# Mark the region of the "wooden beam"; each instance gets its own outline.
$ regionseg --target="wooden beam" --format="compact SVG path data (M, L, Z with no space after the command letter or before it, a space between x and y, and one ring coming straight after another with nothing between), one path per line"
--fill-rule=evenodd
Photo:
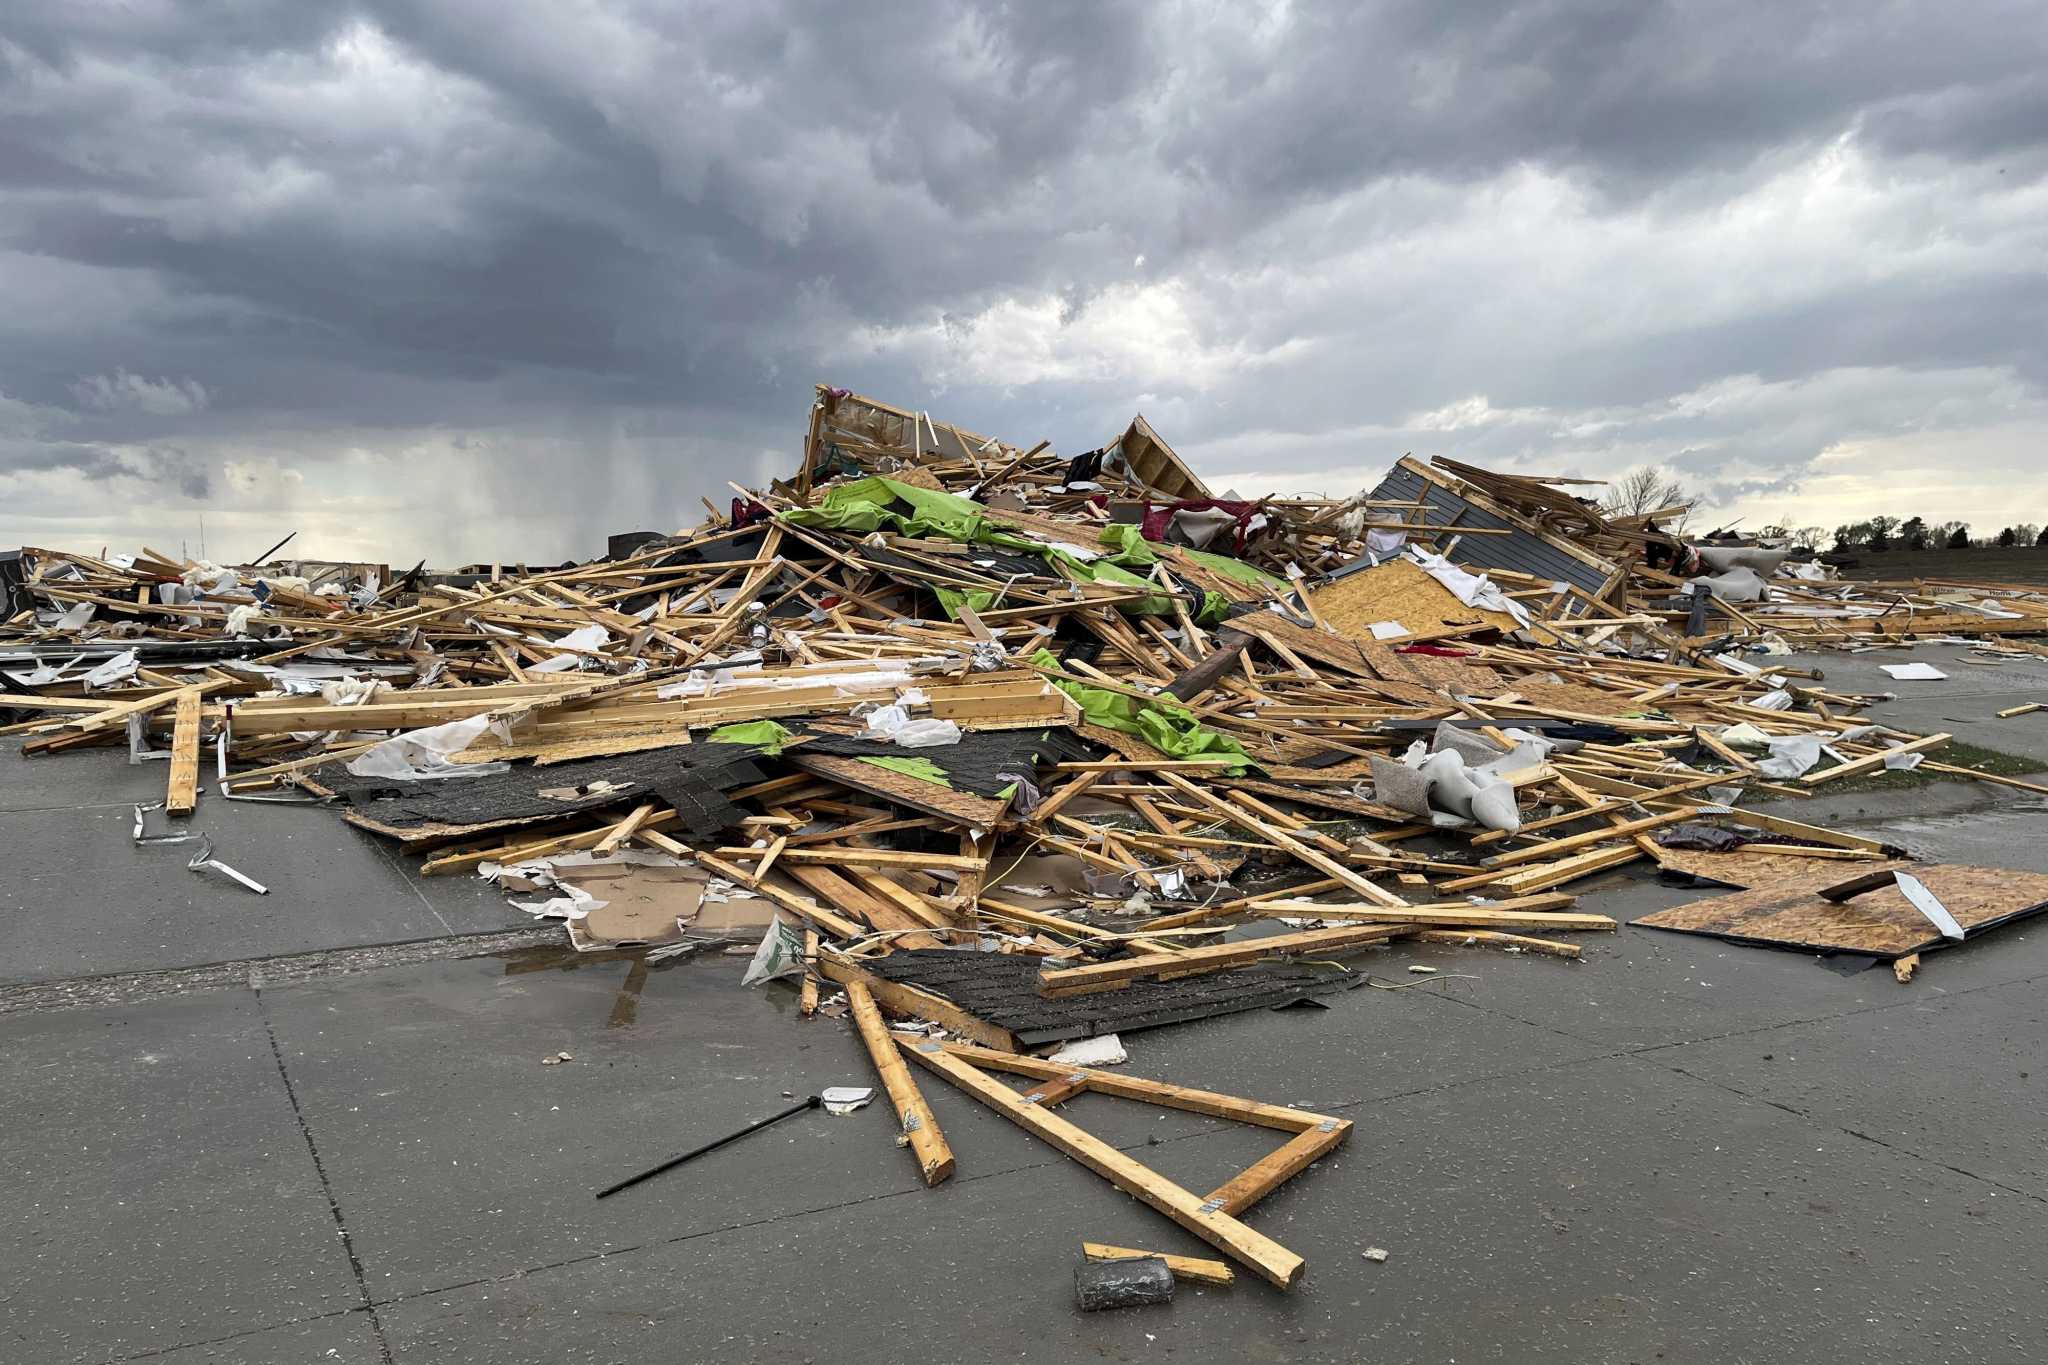
M1375 903L1398 907L1408 903L1373 883L1356 872L1272 825L1261 821L1244 809L1216 796L1174 772L1164 771L1156 775L1189 797L1238 825L1287 850L1299 860L1337 880Z
M1909 742L1895 749L1889 749L1805 775L1799 779L1801 785L1809 787L1880 768L1889 756L1924 752L1945 746L1953 737L1947 733L1938 733Z
M1398 931L1397 925L1371 924L1334 929L1314 930L1162 954L1148 954L1122 960L1040 973L1037 987L1042 997L1057 998L1119 988L1141 977L1191 975L1243 965L1271 956L1310 951L1332 951L1357 948L1384 941Z
M895 1014L940 1025L952 1033L1002 1053L1012 1053L1022 1044L1011 1031L978 1018L941 996L909 984L891 981L866 970L856 959L827 947L821 948L817 965L822 976L843 986L856 981L866 986L879 1005Z
M1203 1197L1179 1186L1056 1113L1023 1102L1013 1090L939 1044L897 1036L897 1042L917 1062L983 1102L1005 1118L1043 1140L1168 1217L1281 1288L1292 1287L1306 1265L1301 1257L1218 1209L1210 1208Z
M1427 929L1401 935L1400 939L1453 945L1480 944L1497 944L1504 948L1516 948L1523 951L1578 960L1583 956L1581 947L1577 944L1486 930Z
M1083 1252L1088 1260L1097 1262L1154 1257L1165 1262L1177 1280L1219 1286L1234 1284L1235 1274L1225 1262L1201 1258L1195 1258L1084 1241Z
M856 979L845 986L859 1032L894 1107L927 1187L937 1185L952 1175L955 1161L941 1130L896 1047L868 985Z
M1222 1212L1234 1215L1240 1214L1344 1141L1348 1134L1347 1128L1310 1129L1297 1134L1285 1144L1210 1193L1203 1202L1219 1206Z
M1559 838L1484 859L1484 866L1497 868L1544 860L1562 853L1613 840L1643 833L1649 830L1697 818L1702 814L1695 806L1625 822L1601 829Z
M200 752L202 694L198 687L181 688L177 695L169 775L165 807L168 816L188 816L196 809Z
M1435 928L1536 928L1563 931L1614 931L1618 922L1598 914L1548 913L1499 908L1517 902L1504 902L1488 907L1418 906L1403 910L1368 905L1330 906L1302 901L1277 901L1254 906L1250 912L1263 917L1371 919L1381 923L1404 924ZM1530 897L1526 901L1541 903L1548 897ZM1569 905L1574 898L1563 894L1559 898Z

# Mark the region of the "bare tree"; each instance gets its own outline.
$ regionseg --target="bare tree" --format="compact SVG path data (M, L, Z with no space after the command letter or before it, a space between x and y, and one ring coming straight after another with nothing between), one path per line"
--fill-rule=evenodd
M1600 510L1607 516L1618 518L1635 517L1692 502L1692 496L1669 470L1652 466L1641 466L1610 484Z
M1818 551L1827 532L1821 526L1808 526L1796 529L1792 534L1793 543L1798 549L1808 552Z

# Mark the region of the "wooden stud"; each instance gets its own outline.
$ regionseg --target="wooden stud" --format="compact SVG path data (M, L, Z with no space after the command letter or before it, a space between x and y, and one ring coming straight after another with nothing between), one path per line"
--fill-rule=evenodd
M927 1186L935 1186L950 1177L954 1169L954 1157L933 1114L909 1072L884 1023L872 992L864 982L855 979L845 986L857 1028L889 1096Z
M169 776L165 807L167 815L188 816L196 809L200 752L202 695L198 687L185 687L177 693Z

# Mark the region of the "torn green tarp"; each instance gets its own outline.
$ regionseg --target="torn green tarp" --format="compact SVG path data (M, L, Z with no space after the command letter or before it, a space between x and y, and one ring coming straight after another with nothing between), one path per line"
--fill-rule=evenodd
M1286 581L1230 556L1178 546L1178 550L1199 565L1251 586L1284 592L1291 587ZM1156 545L1143 539L1138 524L1114 523L1103 528L1099 538L1102 544L1118 547L1112 560L1127 567L1145 567L1161 559Z
M712 731L707 737L708 742L740 744L758 748L770 756L778 755L783 748L796 734L773 720L764 719L750 722L728 724Z
M865 534L887 528L907 536L936 536L962 543L978 543L1038 555L1064 569L1073 580L1099 582L1147 594L1135 602L1118 603L1120 608L1134 614L1169 614L1172 601L1156 592L1157 586L1130 569L1148 567L1158 557L1139 541L1140 551L1088 558L1007 529L989 520L980 504L950 493L918 487L878 475L830 489L817 506L781 513L789 523ZM979 613L1003 600L996 591L939 588L933 588L948 617L956 618L962 602ZM908 516L896 509L897 503L909 506ZM1202 619L1208 619L1206 601Z
M867 534L887 527L910 537L937 536L959 542L987 543L1025 551L1042 551L1042 544L990 524L982 507L957 495L910 485L879 475L829 489L817 506L786 511L780 515L792 524ZM907 516L893 508L899 501L912 509Z
M1155 546L1143 539L1138 525L1126 523L1115 523L1102 528L1100 542L1118 548L1109 561L1124 568L1147 567L1162 559ZM1178 547L1195 562L1247 585L1285 592L1289 584L1249 565L1226 556ZM1204 589L1202 603L1194 618L1199 624L1216 624L1226 619L1232 602L1221 594Z
M1245 765L1218 766L1220 771L1235 775L1243 772L1250 759L1239 742L1201 725L1192 713L1167 701L1139 698L1088 685L1063 674L1059 660L1050 650L1040 649L1029 662L1052 675L1050 681L1080 705L1087 721L1138 737L1167 756L1181 759L1230 754L1245 760Z
M974 590L962 591L931 584L931 589L950 619L958 619L960 606L964 604L977 613L991 609L1001 600L1003 594L994 590Z
M930 782L951 789L953 785L947 773L929 758L921 757L904 757L862 756L860 761L904 775Z
M1290 583L1233 557L1181 546L1183 553L1199 565L1251 586L1281 592L1289 591Z

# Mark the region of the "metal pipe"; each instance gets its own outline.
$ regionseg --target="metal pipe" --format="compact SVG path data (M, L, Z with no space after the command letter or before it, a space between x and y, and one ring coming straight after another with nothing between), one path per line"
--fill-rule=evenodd
M777 1113L754 1122L726 1136L717 1139L621 1181L598 1192L596 1198L603 1199L663 1173L756 1131L803 1112L820 1107L822 1100L820 1095L815 1094Z

